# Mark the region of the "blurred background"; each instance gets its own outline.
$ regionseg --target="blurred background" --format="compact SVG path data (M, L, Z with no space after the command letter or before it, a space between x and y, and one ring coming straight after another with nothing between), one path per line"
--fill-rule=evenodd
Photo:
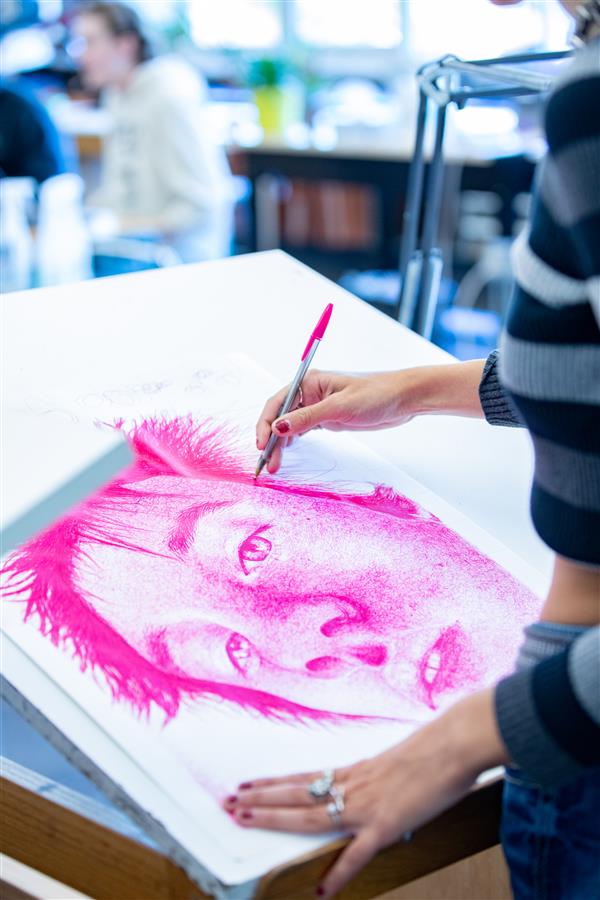
M4 292L279 247L391 314L399 292L399 258L410 161L413 154L418 96L415 73L422 64L450 52L468 60L526 51L560 50L568 46L569 22L557 3L534 0L503 10L484 0L134 0L128 4L47 0L2 0L0 26L0 171L2 288ZM482 357L495 343L510 292L508 249L526 217L534 165L543 150L540 96L476 101L448 111L439 234L443 268L432 339L462 358Z

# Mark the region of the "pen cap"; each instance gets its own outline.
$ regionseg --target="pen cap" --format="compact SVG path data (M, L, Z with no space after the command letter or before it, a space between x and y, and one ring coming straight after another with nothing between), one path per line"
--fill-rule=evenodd
M301 359L304 360L308 354L315 340L320 341L323 337L329 323L333 309L333 304L329 303L326 307L310 337Z

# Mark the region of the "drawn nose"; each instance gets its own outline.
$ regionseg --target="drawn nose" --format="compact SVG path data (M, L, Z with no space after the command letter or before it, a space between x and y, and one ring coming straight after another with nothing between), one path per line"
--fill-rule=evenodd
M332 599L335 605L337 614L333 617L326 620L320 628L321 633L328 638L343 632L362 630L368 620L368 610L359 602L347 597L336 597Z

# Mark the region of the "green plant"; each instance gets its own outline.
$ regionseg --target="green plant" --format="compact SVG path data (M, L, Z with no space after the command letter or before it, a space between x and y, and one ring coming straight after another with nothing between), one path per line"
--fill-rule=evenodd
M293 69L289 62L280 58L262 58L253 61L249 66L248 77L248 84L252 87L270 87L281 86L292 73Z

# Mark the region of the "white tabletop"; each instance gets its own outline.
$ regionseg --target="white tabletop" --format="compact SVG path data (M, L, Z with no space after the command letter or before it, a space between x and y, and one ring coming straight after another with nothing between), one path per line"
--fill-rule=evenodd
M9 295L3 297L4 365L4 402L33 393L58 393L90 372L106 372L106 384L113 384L115 368L121 378L152 380L173 364L200 366L203 355L230 352L246 352L283 383L290 378L308 333L327 302L334 301L334 317L315 361L319 368L364 371L449 362L450 356L279 250L228 259ZM528 495L532 466L529 438L523 430L491 427L486 422L438 416L419 419L399 429L360 435L360 440L452 504L538 569L548 574L551 556L533 531L528 514ZM257 397L257 413L266 398Z

